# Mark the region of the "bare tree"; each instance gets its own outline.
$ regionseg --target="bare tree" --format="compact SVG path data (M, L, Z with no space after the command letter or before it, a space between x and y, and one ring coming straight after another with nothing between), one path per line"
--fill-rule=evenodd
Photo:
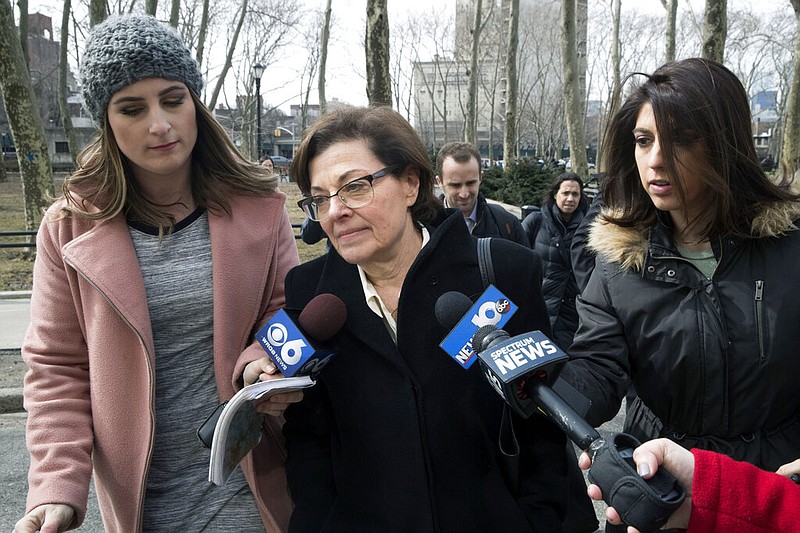
M789 98L793 96L791 89L793 79L795 51L797 44L795 40L800 32L800 26L797 15L789 3L792 15L790 18L777 10L766 18L766 24L762 30L764 46L768 52L769 60L765 68L775 76L772 85L777 92L776 110L777 122L771 126L771 133L768 145L768 153L772 155L777 162L782 161L782 148L784 140L785 118L790 113L788 104Z
M28 42L27 38L29 30L28 27L28 0L18 0L17 2L19 9L19 40L26 66L29 66L30 60L29 61Z
M800 144L800 0L791 0L796 20L797 34L795 38L793 69L794 74L784 115L785 119L784 123L783 144L780 161L782 171L785 176L794 176L798 169L798 163L800 159L798 144Z
M226 64L230 67L214 82L215 87L221 87L213 100L208 96L207 105L216 112L222 110L225 124L230 130L231 136L245 155L255 159L258 154L256 147L257 120L259 116L274 117L274 108L268 104L270 90L290 87L296 91L297 76L284 80L275 76L272 67L280 56L281 50L296 41L291 34L307 14L297 0L250 0L247 6L247 14L238 32L235 50L228 43ZM214 12L216 6L212 4L211 21L217 20L217 26L229 28L227 41L232 43L237 28L228 26L231 15L238 21L242 15L238 9L225 12ZM259 62L265 69L261 83L262 109L258 110L252 66ZM223 75L234 77L236 92L230 95L226 94L227 85L222 82ZM262 123L263 131L272 131ZM301 93L297 91L294 97L298 97Z
M678 0L661 0L662 5L667 12L666 21L665 46L665 62L675 61L676 35L676 24L677 18Z
M519 41L518 35L519 19L519 0L511 0L508 17L508 32L505 68L506 74L506 102L504 128L504 152L503 157L506 168L516 160L516 149L517 134L516 130L517 118L517 91L518 87L517 70L517 52Z
M610 112L610 116L616 114L619 102L619 95L621 92L621 51L620 32L621 10L621 0L612 0L612 37L611 41L612 51L611 57L612 61L612 82L613 86L612 91L613 96L612 101L612 106ZM674 3L678 0L672 0Z
M593 109L597 111L586 117L585 130L587 145L597 146L598 153L602 154L603 136L608 120L615 112L618 102L624 88L622 81L626 75L636 72L651 72L663 62L658 51L663 48L665 17L655 14L649 14L631 9L616 9L614 0L603 2L603 7L608 9L608 16L593 15L590 19L591 27L589 33L590 41L588 47L591 51L587 74L587 94L594 94L602 98ZM698 55L700 44L699 33L679 34L677 41L688 48L694 45L694 52L688 50L685 55ZM609 19L613 20L619 17L619 38L614 38L616 22L609 23ZM687 31L688 24L677 26L683 31ZM598 159L598 168L602 169L604 162ZM615 53L615 43L619 53Z
M580 85L580 75L577 48L577 15L576 0L564 0L562 7L562 69L564 73L564 99L570 150L570 157L573 171L585 178L588 172L588 166L586 152L584 118L585 116Z
M330 30L332 7L332 0L327 0L324 15L323 23L320 32L319 72L318 79L318 97L321 115L325 112L327 104L325 91L328 48Z
M233 55L235 51L240 32L248 10L248 0L242 0L238 19L233 34L230 39L224 64L221 73L208 104L208 107L213 110L216 106L217 99L224 83L225 78L228 71L231 67Z
M423 90L427 98L428 108L421 108L420 97L415 98L417 123L421 135L428 146L435 151L439 145L451 140L450 125L453 121L449 104L453 98L450 92L450 87L457 83L459 78L458 66L453 57L453 49L446 46L452 42L454 25L453 19L445 14L441 7L431 6L431 10L409 19L407 30L410 36L405 40L411 49L409 54L413 61L414 69L412 76L417 85ZM444 136L439 140L439 121ZM424 62L423 57L432 58Z
M703 36L704 40L702 50L702 57L721 63L723 62L727 32L727 0L706 0Z
M42 211L47 205L53 194L53 175L42 123L36 104L27 66L14 23L13 10L8 0L0 0L0 87L10 127L14 140L22 183L26 231L34 231L37 227Z
M389 27L387 0L367 0L366 15L365 47L367 84L367 95L370 105L392 105L390 70L390 50Z
M562 157L560 151L566 144L562 81L562 72L560 66L560 56L559 33L560 29L558 5L549 4L535 11L520 11L520 24L518 54L518 81L517 116L518 145L534 152L535 156L549 159Z
M157 10L158 1L156 0L145 0L145 10L146 14L153 16L156 16Z
M89 0L89 8L90 28L98 24L107 18L108 14L105 0Z
M62 16L60 43L58 100L60 115L73 164L75 164L80 148L76 139L71 117L68 101L67 91L68 87L68 68L69 70L67 48L68 50L69 24L71 9L71 0L64 0Z
M180 13L180 0L172 0L171 5L169 21L170 26L177 28L179 23Z
M465 142L475 145L477 140L477 94L478 78L480 74L478 67L478 61L480 38L483 26L482 7L482 0L475 0L475 8L473 22L471 29L472 34L468 86L467 103L465 116L466 116L464 135Z
M202 68L204 57L204 50L209 21L209 0L203 0L201 18L198 35L198 39L196 57L199 66Z
M301 85L300 93L302 102L301 107L301 118L300 131L306 130L310 94L318 69L320 58L320 45L321 33L316 29L320 26L324 24L325 12L317 12L315 18L311 19L310 24L305 30L302 40L305 46L306 52L306 60L299 80Z
M425 17L420 18L412 14L392 20L391 41L391 69L392 91L395 109L402 114L410 123L414 118L415 100L414 85L417 62L420 57L421 40L426 23L429 19ZM425 137L422 131L417 129L421 136ZM420 117L416 117L418 125Z

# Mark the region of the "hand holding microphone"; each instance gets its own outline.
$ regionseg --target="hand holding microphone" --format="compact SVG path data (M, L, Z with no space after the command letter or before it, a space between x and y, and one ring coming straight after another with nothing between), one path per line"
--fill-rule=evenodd
M313 298L299 314L296 326L285 310L280 310L258 333L256 337L269 355L251 362L245 368L243 375L244 384L248 385L260 380L307 375L314 377L337 354L331 348L323 347L343 326L347 315L346 308L342 300L331 294L320 294ZM275 395L257 404L256 411L279 417L291 403L299 402L303 397L303 392L298 390Z
M296 325L286 310L280 309L269 322L258 331L256 338L265 350L280 372L286 377L309 375L315 377L337 354L336 349L326 344L344 326L347 316L346 306L339 297L324 292L311 299L299 315Z
M658 470L654 476L646 480L639 476L632 458L633 449L640 444L634 437L623 433L613 434L606 440L551 388L568 356L554 343L538 330L513 337L495 324L476 321L476 314L471 322L480 327L472 337L470 347L477 356L485 377L502 398L523 418L527 418L537 410L549 417L564 431L571 440L588 454L592 461L589 479L601 488L604 500L618 511L623 521L644 531L658 529L684 500L685 492L675 478L665 470ZM453 327L453 317L464 316L453 331L461 328L476 306L485 306L481 297L475 305L463 294L453 292L442 295L436 305L437 320L447 328Z

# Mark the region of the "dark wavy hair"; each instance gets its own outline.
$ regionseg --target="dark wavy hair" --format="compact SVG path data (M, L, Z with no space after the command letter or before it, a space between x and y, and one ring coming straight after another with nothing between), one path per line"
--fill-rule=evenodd
M580 198L577 210L585 213L589 207L589 202L584 193L584 183L578 174L571 172L566 172L557 176L546 196L543 201L543 206L553 206L556 202L555 197L559 190L562 183L568 181L573 181L579 184Z
M416 201L410 209L413 220L418 223L430 222L442 206L434 193L434 175L430 159L420 138L408 122L398 113L389 107L357 107L341 105L331 108L307 129L291 164L291 174L304 194L308 195L310 190L309 166L314 158L331 146L342 141L363 140L381 164L392 169L393 176L398 176L410 166L418 171L420 183Z
M604 202L615 210L614 214L605 217L607 221L625 227L650 226L656 219L658 212L641 184L634 153L635 147L633 132L640 109L646 102L652 106L665 168L680 200L685 201L685 185L681 182L679 170L693 165L708 187L708 217L703 218L702 227L697 228L702 236L735 235L749 238L752 220L764 204L799 200L789 189L785 179L779 184L773 183L766 175L759 164L751 132L751 118L747 94L739 79L723 65L707 59L690 58L665 64L652 74L634 73L627 77L643 76L647 79L632 91L609 124L604 149L607 174L601 185ZM705 157L689 157L700 146ZM689 224L701 224L697 219Z

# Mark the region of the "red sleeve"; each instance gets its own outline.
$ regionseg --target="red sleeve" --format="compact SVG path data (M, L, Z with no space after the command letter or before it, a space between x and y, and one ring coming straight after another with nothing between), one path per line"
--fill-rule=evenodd
M748 463L739 462L717 453L694 449L695 465L692 493L692 510L687 533L707 533L741 531L756 533L761 532L796 532L800 530L800 487L786 478L760 469Z

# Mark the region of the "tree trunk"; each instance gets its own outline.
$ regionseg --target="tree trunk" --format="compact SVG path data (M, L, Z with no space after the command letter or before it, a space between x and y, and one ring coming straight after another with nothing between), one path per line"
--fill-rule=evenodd
M321 29L320 44L320 60L318 82L318 90L319 110L320 114L324 114L326 109L326 99L325 90L326 78L325 80L330 27L330 23L332 8L332 0L327 0L324 15L324 21Z
M209 16L209 0L203 0L203 4L200 25L198 33L198 38L197 55L196 57L199 67L202 68L205 42L208 28Z
M583 178L587 178L588 168L586 153L584 122L584 112L580 90L580 76L578 63L576 25L576 0L564 0L562 7L562 31L561 35L562 55L562 70L564 74L564 91L565 111L570 150L570 157L572 170Z
M21 177L24 200L25 230L36 231L43 210L53 195L53 175L42 123L36 104L28 70L14 23L13 10L8 0L0 0L0 86L11 132L14 140Z
M17 2L19 9L19 40L21 47L24 60L25 60L26 68L29 68L30 59L28 49L28 0L18 0Z
M517 70L518 33L519 13L519 0L510 0L505 69L506 73L506 101L504 131L504 151L503 155L504 161L504 170L516 162L516 135L517 113L517 92L518 87Z
M106 19L108 14L106 10L106 0L90 0L89 8L90 28L100 23Z
M468 77L468 84L467 105L464 137L464 141L474 146L477 140L477 82L479 74L478 67L478 58L480 38L482 27L482 0L476 0L472 32L470 67Z
M367 14L365 42L367 86L367 96L370 105L382 105L391 106L392 100L390 69L390 48L387 0L367 0Z
M80 148L75 135L68 102L67 88L68 82L67 76L68 72L68 64L67 49L69 33L69 24L71 8L71 0L64 0L62 16L60 43L59 74L58 101L60 114L72 161L74 168Z
M225 78L232 63L232 59L238 40L239 35L244 22L245 17L248 10L248 0L243 0L240 9L240 16L229 45L224 65L219 77L208 105L208 108L213 111L216 107L216 103L224 83Z
M677 16L678 0L660 0L667 13L666 24L665 47L665 62L670 62L675 60L676 40L676 26Z
M612 0L612 40L611 44L612 68L612 83L610 104L606 113L609 121L617 112L621 104L621 93L622 89L621 74L621 47L620 32L621 10L621 0ZM601 157L602 150L598 149L597 154L597 169L602 171L605 164ZM598 136L598 147L602 146L604 142L604 133L601 129Z
M782 150L780 163L782 171L785 177L793 177L797 172L800 159L799 151L800 139L800 0L791 0L795 15L798 32L795 38L794 48L793 69L794 74L789 91L784 115L785 119Z
M146 0L145 3L145 10L146 14L153 16L156 16L157 6L157 0Z
M727 0L706 0L703 35L702 57L708 59L721 63L723 62L725 45L727 34Z
M169 23L172 27L177 29L179 23L180 11L180 0L172 0L171 7Z

